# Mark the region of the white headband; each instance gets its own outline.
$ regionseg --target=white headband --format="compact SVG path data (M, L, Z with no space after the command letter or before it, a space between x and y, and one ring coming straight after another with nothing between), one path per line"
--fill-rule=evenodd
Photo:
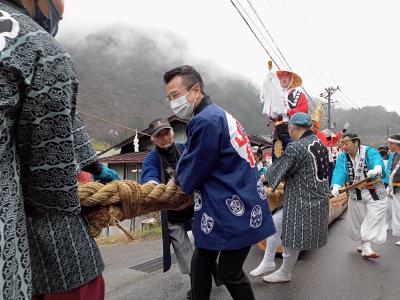
M388 141L392 143L400 144L400 140L392 139L393 138L388 138Z

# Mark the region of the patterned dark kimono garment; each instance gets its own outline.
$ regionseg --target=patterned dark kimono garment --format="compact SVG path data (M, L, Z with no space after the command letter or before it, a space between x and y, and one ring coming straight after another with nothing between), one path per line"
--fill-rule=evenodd
M309 250L318 248L324 246L327 242L329 203L328 165L329 161L328 151L311 131L306 131L299 140L289 143L282 157L276 160L268 170L266 178L268 183L275 189L282 179L285 181L283 208L282 242L285 247L294 249Z
M31 281L33 295L66 291L79 287L100 275L104 268L98 247L89 234L86 220L80 213L80 204L77 189L77 173L84 167L95 161L95 154L92 148L83 123L76 112L76 101L78 81L71 58L57 41L26 15L5 5L0 2L0 191L1 195L0 210L0 267L2 271L0 282L0 298L9 299L30 299L29 285ZM23 211L23 203L26 210L26 221Z

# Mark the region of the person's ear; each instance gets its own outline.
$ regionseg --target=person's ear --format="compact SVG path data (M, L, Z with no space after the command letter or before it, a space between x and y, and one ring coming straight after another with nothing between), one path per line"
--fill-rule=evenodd
M200 84L195 84L195 87L194 85L193 89L195 93L196 98L200 96L201 92Z

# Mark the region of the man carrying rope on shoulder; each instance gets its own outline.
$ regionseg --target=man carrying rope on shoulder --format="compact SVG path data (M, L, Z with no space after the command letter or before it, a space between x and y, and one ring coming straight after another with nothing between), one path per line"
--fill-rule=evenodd
M203 81L200 75L193 67L186 65L169 70L164 76L167 98L175 114L182 119L190 119L186 129L188 141L176 168L176 182L186 194L194 194L194 211L195 247L191 267L192 297L196 300L209 299L212 285L212 270L218 257L218 275L234 299L255 300L250 282L243 270L243 265L252 245L273 234L275 230L263 186L260 180L247 134L242 126L233 116L211 101L204 91Z
M387 198L384 183L379 179L385 176L384 163L378 151L374 148L362 145L359 138L356 134L347 133L343 135L340 143L345 152L339 154L333 174L332 183L332 195L336 197L339 196L339 189L347 183L352 184L367 178L371 178L372 182L365 185L349 191L348 221L350 236L352 239L361 243L357 250L363 258L379 258L380 254L372 249L372 244L381 244L385 242L387 234L386 212L387 208Z

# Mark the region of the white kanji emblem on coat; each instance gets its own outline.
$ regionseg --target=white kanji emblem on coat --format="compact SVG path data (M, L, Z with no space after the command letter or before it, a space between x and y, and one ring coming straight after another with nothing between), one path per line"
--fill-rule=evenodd
M194 211L199 211L202 207L202 197L200 192L196 190L195 190L193 194L194 198Z
M231 212L236 216L242 216L245 211L245 207L243 201L236 195L235 195L230 198L226 199L226 204Z
M201 225L201 229L205 234L209 234L213 229L214 225L214 221L212 217L209 216L205 213L202 214Z
M10 14L4 11L0 10L0 51L5 47L6 43L6 37L10 38L14 38L17 37L19 30L19 24L15 19L10 16Z
M261 226L262 222L262 209L260 205L255 205L257 206L254 206L251 212L250 219L250 226L253 228L257 228Z
M248 137L244 128L234 117L225 111L229 130L230 140L231 144L238 154L249 163L252 168L255 167L255 160L251 148Z
M264 186L260 179L257 182L257 191L259 195L259 197L263 200L265 200L267 197L266 192L265 194Z

